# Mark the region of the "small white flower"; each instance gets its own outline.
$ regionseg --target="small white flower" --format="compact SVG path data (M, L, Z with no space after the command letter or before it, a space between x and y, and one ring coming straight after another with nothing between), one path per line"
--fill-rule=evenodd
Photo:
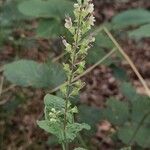
M65 26L68 30L69 29L72 27L72 21L70 17L67 17L65 20Z
M53 116L53 113L51 112L50 111L49 116Z
M92 13L94 10L94 5L93 4L89 4L87 7L87 9L88 13Z
M79 8L79 4L75 3L77 4L74 4L74 8L76 9Z
M95 42L95 37L90 36L89 39L90 42Z
M57 120L53 118L52 119L51 117L50 122L56 122Z
M66 48L70 46L72 46L68 43L67 42L64 38L62 41L62 42Z
M92 14L89 18L89 24L92 26L94 26L95 18Z
M51 110L52 112L56 112L55 108L52 108Z

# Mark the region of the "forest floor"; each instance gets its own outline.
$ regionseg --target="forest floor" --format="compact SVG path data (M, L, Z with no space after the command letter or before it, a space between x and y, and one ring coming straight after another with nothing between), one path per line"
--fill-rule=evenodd
M26 88L12 87L2 95L2 101L6 102L14 98L14 95L23 100L26 99L23 105L22 104L17 108L13 114L10 114L10 116L6 122L0 121L0 126L2 134L4 131L8 134L4 136L4 141L2 150L38 150L49 149L49 147L41 144L41 141L46 140L48 136L43 131L38 128L36 124L36 120L40 119L42 115L43 109L43 98L45 94L45 91L40 89ZM117 97L118 99L122 99L123 97L119 90L118 86L118 82L112 72L112 69L108 67L103 65L99 65L87 75L83 79L86 83L86 87L82 91L80 95L80 99L82 103L86 103L90 106L94 106L102 108L105 106L105 102L108 97L113 96ZM142 44L128 39L120 40L118 39L120 44L127 54L128 54L147 83L150 87L150 53L149 49L150 43L150 39L143 40ZM109 21L116 14L121 11L126 10L132 8L136 8L140 7L150 9L150 3L147 1L138 0L134 0L124 3L114 2L107 0L95 0L95 13L97 24L101 24L105 21ZM8 43L3 46L3 50L0 54L0 65L2 65L16 57L16 52L19 58L24 58L36 60L42 62L46 60L49 52L50 42L45 40L39 40L37 46L31 49L25 48L22 52L18 51ZM110 130L111 126L109 122L105 121L106 122L100 122L97 126L97 132L92 140L97 146L97 150L114 150L115 143L107 136L107 131ZM145 90L142 86L126 61L124 60L120 65L127 70L128 75L132 83L140 94L145 94ZM29 32L24 32L28 36L33 34ZM17 31L13 34L17 34L25 31ZM57 50L56 52L52 55L57 55ZM3 125L7 122L7 126Z

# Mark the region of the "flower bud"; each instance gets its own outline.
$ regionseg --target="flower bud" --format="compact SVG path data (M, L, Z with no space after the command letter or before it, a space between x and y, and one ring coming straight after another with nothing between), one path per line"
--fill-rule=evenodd
M92 14L89 18L89 24L92 26L94 26L95 18Z
M87 9L88 13L92 13L94 10L94 5L93 4L89 4L87 7Z
M65 20L65 26L68 30L69 29L72 27L72 21L70 17L67 17Z

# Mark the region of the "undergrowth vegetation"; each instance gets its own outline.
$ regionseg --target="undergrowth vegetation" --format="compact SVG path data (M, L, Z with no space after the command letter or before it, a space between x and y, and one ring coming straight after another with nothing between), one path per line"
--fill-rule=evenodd
M8 42L19 52L21 48L28 46L36 46L32 44L37 42L39 38L53 41L57 40L62 41L59 46L61 50L58 57L52 58L51 56L44 62L38 62L34 60L22 59L18 59L18 54L13 61L3 65L0 69L4 76L1 81L0 91L0 95L5 94L8 90L17 86L38 89L44 89L45 93L44 102L43 118L37 121L37 125L50 134L50 146L60 144L63 150L76 149L74 150L96 149L90 140L95 134L97 129L96 126L99 122L106 120L110 122L113 130L109 131L109 135L114 142L117 143L114 149L129 150L133 149L137 150L150 148L150 91L146 82L140 74L132 61L116 40L126 37L137 42L142 42L143 39L150 37L150 11L143 8L131 9L121 12L114 16L110 22L106 22L99 26L94 26L95 21L94 14L94 6L92 0L78 0L74 5L74 1L68 0L12 0L0 3L0 52L4 44ZM123 101L118 100L116 97L110 97L106 99L106 106L102 108L95 107L82 104L79 100L80 91L86 84L80 79L101 64L110 67L113 71L114 75L118 81L120 91L124 96ZM124 69L120 68L119 64L122 60L126 60L144 88L146 95L142 95L138 94L132 85ZM6 121L22 101L21 95L17 100L13 100L9 102L0 101L0 118ZM19 38L12 35L17 29L21 29L35 32L31 38L22 33ZM13 85L3 90L3 84L4 77ZM4 135L0 134L0 147L2 144ZM36 23L36 29L32 24Z

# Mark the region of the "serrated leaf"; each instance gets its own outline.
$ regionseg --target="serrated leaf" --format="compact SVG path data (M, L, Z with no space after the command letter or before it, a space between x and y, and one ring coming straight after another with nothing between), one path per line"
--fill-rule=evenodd
M148 25L144 25L140 27L139 28L128 32L129 37L136 39L146 38L150 37L150 24L146 24Z
M119 139L124 143L126 144L130 144L129 143L135 131L135 128L138 126L127 125L129 126L125 126L119 129L118 134ZM133 140L132 143L134 142Z
M150 12L148 10L140 9L133 9L129 10L122 12L115 16L112 20L112 24L114 29L118 29L125 28L131 26L136 26L146 23L150 22Z
M108 100L107 103L107 108L105 109L103 113L105 118L113 124L116 125L121 125L125 123L128 119L129 115L129 112L127 104L126 104L123 102L117 100L113 98L112 98Z
M55 122L51 123L53 122L50 123L50 122L46 120L41 120L43 121L37 121L37 123L39 127L47 132L52 134L56 136L59 140L63 139L63 131L62 124L58 123L59 122Z
M135 143L136 143L141 146L145 148L150 148L150 132L149 127L143 126L141 125L139 129L138 125L139 124L130 124L132 125L128 125L121 128L118 132L118 136L120 140L122 140L123 143L128 144L130 143L128 142L131 142L132 139L132 144ZM136 131L138 126L139 130L138 128L138 131Z
M145 126L146 127L142 126L138 131L137 136L136 134L135 140L138 144L139 145L144 148L150 148L150 129L148 125L147 127Z
M79 132L84 129L89 130L90 130L90 126L88 124L82 123L83 124L76 123L72 123L74 124L68 124L66 128L66 134L67 140L71 142L72 141L75 139L78 133Z
M37 88L43 88L52 87L52 88L59 85L63 83L66 78L63 70L62 67L56 64L49 64L49 65L41 63L38 63L34 61L28 60L21 60L5 65L4 70L4 74L7 79L8 80L14 84L21 86L27 87L30 86Z
M139 98L137 100L132 103L132 112L131 117L133 122L140 123L143 117L146 116L144 123L149 124L150 126L150 101L149 97L143 96L139 96Z
M46 107L47 105L49 109L54 108L59 110L65 107L65 100L60 97L55 96L50 94L47 94L44 98L44 103Z
M70 14L73 8L73 3L66 0L44 0L46 1L40 0L27 0L23 2L18 6L18 7L20 11L21 12L25 15L36 17L41 17L56 18L61 17L59 18L64 18L65 16L65 14Z

